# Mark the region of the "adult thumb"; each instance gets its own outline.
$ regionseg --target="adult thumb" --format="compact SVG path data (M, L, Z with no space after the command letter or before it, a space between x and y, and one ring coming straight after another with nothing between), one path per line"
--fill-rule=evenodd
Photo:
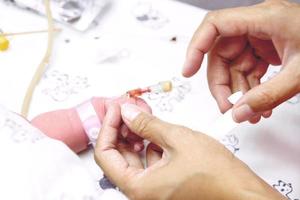
M128 127L132 132L145 139L163 148L171 147L168 144L171 139L175 133L174 132L176 131L172 131L176 125L173 125L163 121L159 119L148 113L142 111L142 109L135 105L126 103L128 104L123 104L121 107L121 113L123 120Z
M233 119L237 122L241 122L249 120L254 116L261 113L265 111L271 110L280 104L289 99L295 95L300 92L300 80L299 76L300 74L300 66L286 66L281 72L271 79L260 85L249 90L237 103L233 108Z

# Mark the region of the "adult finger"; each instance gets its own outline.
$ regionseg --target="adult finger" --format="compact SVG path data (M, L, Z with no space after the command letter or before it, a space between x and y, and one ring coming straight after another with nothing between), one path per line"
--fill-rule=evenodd
M272 109L297 94L300 90L300 81L299 58L295 58L285 65L283 70L279 74L268 81L258 86L253 88L246 93L233 108L233 119L237 122L242 122L248 120L258 113L261 113Z
M160 160L162 157L162 151L160 151L156 150L157 147L152 143L151 143L147 146L146 153L146 157L147 167L150 167Z
M112 181L118 185L122 186L124 184L125 178L124 174L130 166L126 160L117 149L118 141L118 137L121 121L120 107L116 104L111 104L107 111L97 142L95 149L95 159L98 165L102 168L104 172Z
M178 131L173 130L175 126L170 124L162 121L152 115L148 113L143 112L140 108L132 104L123 104L121 108L121 112L123 120L130 129L133 132L143 138L146 139L163 148L170 148L173 144L172 142L176 141L174 137L178 136Z
M250 86L252 88L259 85L261 79L266 72L268 68L269 64L263 60L259 59L256 63L256 65L247 75L247 79Z
M247 79L249 84L251 88L253 88L257 86L261 83L261 79L266 72L268 68L269 64L265 61L261 59L260 58L257 62L256 67L247 75ZM263 111L262 116L265 118L269 118L271 115L273 110ZM249 120L253 122L256 120ZM257 123L259 120L257 121L256 119Z
M142 99L140 98L128 98L128 97L123 95L117 98L107 100L106 103L106 107L107 107L113 102L117 103L121 106L122 104L129 103L134 104L138 106L144 111L150 113L152 113L151 107ZM142 147L141 142L143 139L130 131L126 126L124 123L121 128L121 135L129 140L134 142L135 141L138 143L137 146Z
M133 148L136 152L142 151L144 148L143 138L142 138L131 132L124 122L121 126L120 130L121 138L125 140L130 143Z
M204 55L212 48L218 36L229 37L237 36L241 36L246 34L254 36L264 34L269 36L268 29L268 25L264 22L268 17L264 9L257 7L244 7L242 8L238 8L226 9L217 11L213 11L207 14L207 15L195 33L188 47L187 52L185 63L182 72L184 76L189 77L195 74L198 70L203 60Z
M231 87L231 77L230 72L231 62L242 53L246 45L246 41L245 37L231 37L227 38L219 38L216 44L211 51L208 56L208 62L207 75L209 87L212 94L216 100L218 105L221 112L227 111L233 105L226 99L232 94Z
M118 144L118 149L126 161L127 161L131 168L136 168L138 170L143 169L144 167L142 163L142 161L139 154L132 149L131 144L130 145L127 141L123 141Z
M136 152L142 151L144 148L143 138L135 134L131 131L130 131L127 126L128 132L128 139L132 144ZM127 103L133 103L137 105L139 107L145 112L148 113L152 113L152 109L151 108L143 99L139 98L131 98L129 99L128 99Z

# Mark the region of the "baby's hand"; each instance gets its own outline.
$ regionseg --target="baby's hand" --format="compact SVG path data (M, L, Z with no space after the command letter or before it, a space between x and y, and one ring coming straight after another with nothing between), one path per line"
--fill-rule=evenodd
M95 97L79 105L69 109L57 110L43 113L36 117L31 122L32 125L39 129L48 136L63 142L76 153L86 150L90 142L93 142L90 137L90 131L94 131L101 128L101 125L106 113L108 106L112 103L116 103L120 105L127 103L135 104L136 105L146 112L151 113L151 109L142 99L132 98L128 98L124 96L116 98ZM134 151L141 151L144 147L142 139L130 131L125 124L122 124L120 131L120 138L132 145ZM95 139L99 136L97 131L95 136L93 132L91 134Z

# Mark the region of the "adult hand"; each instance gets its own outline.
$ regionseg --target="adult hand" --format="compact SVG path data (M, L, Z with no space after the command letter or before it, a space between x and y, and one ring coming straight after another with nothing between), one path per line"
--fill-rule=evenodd
M253 173L246 165L239 160L229 151L225 147L215 140L204 134L196 132L184 127L170 124L162 121L149 114L145 113L137 106L130 104L123 104L121 108L116 104L110 106L106 115L104 121L97 143L95 150L95 158L97 163L101 167L108 178L114 183L131 199L198 199L215 200L220 199L227 200L237 199L241 200L245 199L260 200L270 199L277 200L286 199ZM136 153L127 143L119 139L119 132L122 121L128 126L130 130L141 137L146 139L151 142L146 149L146 166L144 166L140 154Z
M259 121L261 116L269 117L273 108L300 92L300 8L299 4L293 3L283 0L270 0L254 6L220 10L209 12L195 33L187 51L187 56L183 71L184 76L189 77L195 74L199 69L203 59L204 54L208 53L208 81L210 90L217 102L222 113L233 106L227 99L230 95L238 90L242 90L244 95L240 100L233 108L233 119L238 122L249 120L250 122L255 123ZM278 65L282 64L282 71L276 76L267 82L260 84L261 77L266 73L269 64L274 65Z

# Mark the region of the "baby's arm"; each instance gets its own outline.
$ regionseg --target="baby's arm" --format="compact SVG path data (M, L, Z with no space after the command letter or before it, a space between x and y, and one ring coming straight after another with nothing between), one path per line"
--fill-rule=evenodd
M93 143L93 140L96 139L100 129L102 121L106 113L107 108L111 102L115 102L120 104L127 103L134 103L149 112L151 111L148 105L141 99L122 97L111 99L112 98L95 97L79 105L69 109L65 109L52 111L40 114L31 121L32 125L38 128L47 135L52 138L59 140L63 142L67 145L75 152L80 152L86 149L90 143ZM121 130L123 136L128 138L128 140L134 144L137 151L141 150L143 147L142 140L129 132L128 128L124 125Z

